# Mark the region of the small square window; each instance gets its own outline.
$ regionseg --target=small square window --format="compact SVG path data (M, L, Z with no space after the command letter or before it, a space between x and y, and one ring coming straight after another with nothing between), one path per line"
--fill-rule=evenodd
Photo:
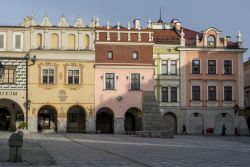
M133 52L133 60L137 60L138 58L138 52Z
M108 51L107 56L108 59L113 59L113 52L112 51Z

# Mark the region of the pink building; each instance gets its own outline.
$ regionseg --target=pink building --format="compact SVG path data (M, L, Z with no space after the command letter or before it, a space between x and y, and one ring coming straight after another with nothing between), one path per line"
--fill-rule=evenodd
M109 26L96 28L96 53L95 76L95 113L96 111L95 129L104 133L119 133L127 131L136 131L142 129L142 95L143 91L149 91L153 92L154 88L153 75L154 77L153 54L153 33L151 29L142 29L140 25L140 20L134 20L134 28L120 26L119 24L113 28Z

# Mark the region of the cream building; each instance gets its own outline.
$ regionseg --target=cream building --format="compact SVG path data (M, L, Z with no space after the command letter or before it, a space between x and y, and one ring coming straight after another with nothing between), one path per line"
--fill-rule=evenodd
M94 26L99 23L93 18L90 26L86 26L81 17L77 17L74 25L70 26L64 16L60 17L58 25L52 25L48 16L44 15L41 25L36 24L33 18L31 17L26 18L23 25L30 28L31 47L30 52L30 56L36 55L36 60L33 64L29 66L29 96L30 104L28 125L29 123L29 131L45 131L43 130L76 132L94 129L92 118L94 110L94 65L95 55L94 38Z

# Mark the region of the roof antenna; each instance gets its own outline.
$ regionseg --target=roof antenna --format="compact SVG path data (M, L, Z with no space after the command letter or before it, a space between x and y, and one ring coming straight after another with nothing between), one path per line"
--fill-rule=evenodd
M161 5L160 8L160 17L158 21L158 23L163 23L161 16Z

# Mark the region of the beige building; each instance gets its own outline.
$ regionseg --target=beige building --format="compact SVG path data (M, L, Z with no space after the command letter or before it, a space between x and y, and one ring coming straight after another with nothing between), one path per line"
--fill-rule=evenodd
M85 25L81 17L77 17L74 25L70 26L64 16L60 17L58 25L52 25L48 16L44 16L41 24L39 25L35 23L32 17L27 18L23 24L30 27L31 47L30 53L31 57L35 54L36 60L33 64L29 66L29 98L30 102L29 115L29 120L28 122L30 131L44 131L44 130L76 132L93 129L91 121L94 110L94 61L95 57L94 36L94 32L95 18L92 19L91 28Z
M95 58L94 33L94 27L99 24L97 18L92 18L90 26L86 26L81 17L77 17L73 26L69 25L65 17L60 17L58 25L53 25L50 21L49 17L45 15L40 24L36 24L34 17L26 17L23 22L18 26L0 26L0 73L4 67L4 73L0 75L0 130L13 130L17 128L22 128L28 125L29 131L43 131L48 130L55 131L82 131L95 129L92 116L95 115L94 110L94 62Z

